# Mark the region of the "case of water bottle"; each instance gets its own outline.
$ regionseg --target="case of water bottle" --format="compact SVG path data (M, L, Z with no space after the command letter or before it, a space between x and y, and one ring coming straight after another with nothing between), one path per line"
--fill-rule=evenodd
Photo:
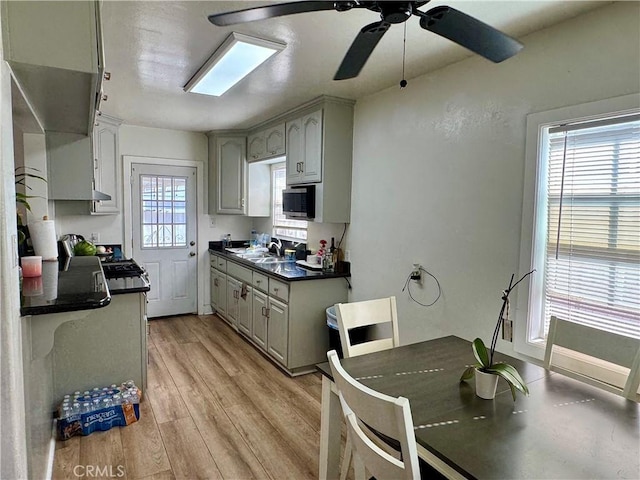
M137 421L140 417L139 404L142 394L141 390L137 387L133 381L127 381L118 386L114 384L107 387L95 387L91 391L77 392L65 396L58 409L57 432L59 440L66 440L77 435L88 435L96 431L105 431L117 426L126 426Z

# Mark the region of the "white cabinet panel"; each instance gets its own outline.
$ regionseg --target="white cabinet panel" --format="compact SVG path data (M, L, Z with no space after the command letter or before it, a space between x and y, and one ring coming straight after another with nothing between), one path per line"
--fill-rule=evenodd
M267 334L268 348L268 353L283 365L287 367L288 353L288 330L289 320L288 305L275 299L270 297L269 299L268 318L268 330Z
M120 120L102 115L98 119L94 128L93 136L94 156L94 173L95 189L111 196L111 200L96 201L92 202L92 214L118 214L121 210L121 180L122 176L119 152L119 130Z
M314 183L322 181L322 151L323 137L322 110L318 110L286 123L287 161L287 184Z
M217 138L216 143L217 147L216 151L217 173L217 213L224 214L245 214L244 183L244 178L246 158L246 138L244 137L223 137Z
M265 351L267 351L267 323L268 319L267 315L268 301L267 295L259 291L254 289L252 295L253 325L251 338L257 345Z

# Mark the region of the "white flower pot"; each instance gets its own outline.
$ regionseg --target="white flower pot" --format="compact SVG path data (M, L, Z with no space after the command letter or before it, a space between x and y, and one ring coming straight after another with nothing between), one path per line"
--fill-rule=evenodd
M496 391L498 380L499 379L498 375L483 372L478 369L475 370L476 393L480 398L487 399L494 399Z

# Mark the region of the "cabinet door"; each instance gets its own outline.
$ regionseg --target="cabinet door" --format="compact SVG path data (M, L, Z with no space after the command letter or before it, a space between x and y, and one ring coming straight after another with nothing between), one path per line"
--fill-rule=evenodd
M47 156L48 188L48 200L91 200L92 196L94 168L92 138L85 135L70 133L46 132L45 137Z
M248 160L251 161L258 160L264 158L266 154L265 147L265 139L264 132L259 132L256 134L254 134L248 137L247 142L247 150Z
M266 295L254 289L252 293L252 308L253 314L252 316L253 320L251 337L256 344L266 351L267 349L267 313L268 301Z
M119 121L111 123L105 119L103 114L99 119L93 133L94 156L94 181L96 190L111 196L111 200L96 201L92 202L92 213L101 214L119 214L121 209L120 198L120 164L118 150L118 139Z
M210 304L213 312L215 313L218 308L217 306L218 302L218 298L217 298L219 290L217 287L217 273L212 267L210 270Z
M217 303L217 312L222 318L226 319L227 313L227 280L226 275L220 272L217 272L217 285L216 287L217 291L216 297Z
M227 277L227 318L232 325L237 326L238 310L238 300L240 291L240 282L235 279L231 277Z
M287 365L288 355L288 305L269 297L269 313L267 334L268 348L268 353L278 361L285 366Z
M242 291L242 286L240 286L240 294L238 300L238 309L237 324L239 331L240 331L251 338L253 320L252 315L252 287L248 286L244 295Z
M284 123L264 131L265 152L266 156L270 157L285 154L285 127Z
M286 158L286 185L300 183L300 177L303 163L302 152L302 138L301 119L297 119L286 124L286 143L287 147Z
M246 157L246 137L220 137L217 140L217 213L228 214L244 214L244 206L245 202L244 197L244 180Z
M322 181L322 110L319 110L303 117L302 124L303 165L301 174L303 183L318 182Z

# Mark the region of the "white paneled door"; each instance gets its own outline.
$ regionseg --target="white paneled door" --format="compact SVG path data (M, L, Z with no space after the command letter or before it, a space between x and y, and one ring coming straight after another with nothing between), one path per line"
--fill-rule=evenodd
M195 190L196 168L134 163L132 169L133 254L135 260L147 270L151 284L151 289L148 295L148 314L150 318L162 316L195 313L197 309L197 302L196 194Z

